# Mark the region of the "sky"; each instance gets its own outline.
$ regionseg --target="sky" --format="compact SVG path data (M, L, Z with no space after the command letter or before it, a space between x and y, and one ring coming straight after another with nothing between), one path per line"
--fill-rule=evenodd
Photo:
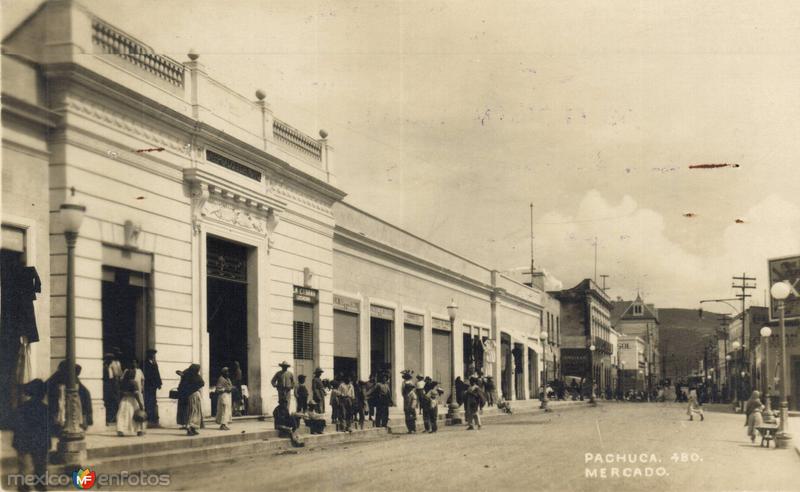
M594 274L594 244L597 237L597 274L608 274L609 295L630 299L638 292L659 307L698 307L699 299L732 297L731 276L746 273L757 278L753 303L763 305L768 258L800 254L800 138L800 4L791 0L758 5L738 0L698 2L692 1L423 1L81 0L100 17L181 62L193 48L212 76L250 97L262 88L276 115L313 136L324 127L334 148L337 179L349 202L429 240L500 271L530 264L530 207L533 203L534 261L569 287ZM2 0L4 35L36 7L39 1ZM739 164L712 169L689 169L695 164Z

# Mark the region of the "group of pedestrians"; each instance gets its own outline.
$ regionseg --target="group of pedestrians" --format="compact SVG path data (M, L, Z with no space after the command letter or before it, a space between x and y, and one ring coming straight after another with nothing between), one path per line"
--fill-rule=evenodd
M438 429L438 407L440 398L444 391L439 387L439 382L420 374L416 375L416 381L414 381L413 371L405 370L401 372L403 382L402 391L405 422L409 433L417 433L416 424L417 412L423 416L424 433L436 433Z
M142 369L137 359L131 359L124 364L121 360L121 353L118 348L113 348L104 356L103 373L103 399L105 406L105 421L107 425L115 424L118 436L134 434L140 436L144 434L147 423L155 425L159 423L157 392L163 385L157 361L155 349L147 349Z

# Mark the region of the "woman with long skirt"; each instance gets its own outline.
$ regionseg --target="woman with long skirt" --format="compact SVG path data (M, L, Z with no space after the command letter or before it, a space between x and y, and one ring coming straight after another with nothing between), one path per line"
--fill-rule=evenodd
M748 435L754 444L756 437L756 428L764 425L763 418L763 413L764 407L760 399L760 391L753 391L750 398L745 405L746 425L748 428Z
M229 378L229 369L225 367L222 369L216 385L217 400L216 417L216 423L220 425L220 430L231 430L228 426L232 420L232 396L233 386L232 382Z
M117 435L121 437L131 433L141 437L144 433L145 423L145 419L138 419L134 418L137 411L144 411L144 403L142 393L136 381L136 373L134 369L127 369L120 384L120 401L118 410L116 416L116 425Z
M200 366L197 364L192 364L187 370L183 371L178 389L179 401L184 398L185 404L183 415L178 416L179 424L186 425L187 435L192 436L200 433L196 430L202 426L202 419L201 400L200 390L205 384L200 374Z

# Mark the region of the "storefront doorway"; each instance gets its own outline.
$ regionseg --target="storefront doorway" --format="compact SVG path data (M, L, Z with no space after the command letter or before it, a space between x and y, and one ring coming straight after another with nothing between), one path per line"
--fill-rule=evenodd
M501 390L504 399L509 400L511 399L511 383L513 372L513 362L511 352L511 343L510 336L504 333L501 333Z
M207 329L209 337L209 387L214 387L223 367L229 367L231 376L234 377L234 366L238 361L242 377L241 384L248 385L248 356L247 345L248 341L247 296L247 247L209 237L207 243ZM212 416L215 412L214 395L212 391Z
M0 325L0 384L4 390L0 392L0 428L5 429L10 427L17 398L17 359L20 349L20 333L17 325L20 320L17 303L21 297L21 286L17 280L19 272L24 268L23 252L3 248L0 252L0 293L3 297L0 301L0 317L2 321Z
M129 367L134 358L142 364L147 347L147 336L150 316L149 295L149 274L120 268L104 266L103 270L102 293L102 346L104 355L111 353L118 356L124 367Z
M538 354L532 349L528 347L528 371L529 393L531 399L538 397L538 388L537 384L538 380ZM542 373L543 380L546 376ZM546 389L546 379L544 383Z
M387 319L371 317L370 322L370 350L371 360L370 369L371 373L377 375L384 374L388 375L390 380L393 379L392 366L392 356L393 322Z
M513 351L514 361L515 394L515 398L518 400L525 400L524 375L525 370L524 363L524 346L515 342Z
M432 329L432 351L433 373L431 377L442 385L443 388L450 388L452 384L451 361L452 356L451 347L451 333L448 331Z
M348 375L354 378L358 378L358 344L359 322L359 314L334 310L334 376Z

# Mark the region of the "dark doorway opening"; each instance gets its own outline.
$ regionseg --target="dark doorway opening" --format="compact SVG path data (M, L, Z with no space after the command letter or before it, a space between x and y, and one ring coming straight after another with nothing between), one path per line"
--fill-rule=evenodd
M23 253L2 248L0 252L0 293L2 297L0 305L2 323L0 323L0 387L5 388L0 393L0 428L5 429L10 428L17 391L17 359L21 345L17 330L12 325L18 321L12 307L12 302L17 302L20 292L15 273L24 267Z
M516 400L525 400L524 375L525 368L524 365L524 346L521 344L514 344L513 354L514 362L515 395Z
M209 336L209 389L214 387L223 367L228 367L233 377L234 362L238 362L241 369L242 379L239 383L246 386L248 380L247 343L248 324L247 317L247 248L239 245L209 237L207 243L207 328ZM212 406L212 416L216 413L215 393L211 392Z
M382 373L388 375L389 379L392 380L392 321L372 317L370 325L371 372L377 376Z
M509 400L511 399L511 380L513 372L513 362L511 352L511 343L510 336L502 332L501 337L501 390L504 399Z
M149 275L120 268L103 267L102 295L102 341L103 353L113 353L119 351L121 361L124 367L129 367L132 360L136 359L141 363L147 346L148 304L148 285Z

